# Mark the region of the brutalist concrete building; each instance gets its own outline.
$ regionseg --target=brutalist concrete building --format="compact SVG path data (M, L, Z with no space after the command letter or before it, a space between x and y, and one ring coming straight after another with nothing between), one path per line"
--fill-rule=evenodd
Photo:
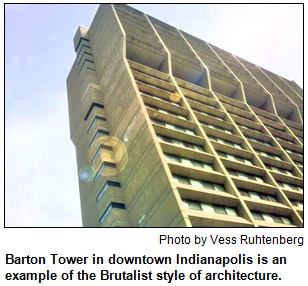
M303 90L293 81L284 78L128 6L103 4L99 8L89 29L79 27L74 39L76 58L67 80L71 138L76 148L79 175L80 195L83 223L86 227L303 227Z

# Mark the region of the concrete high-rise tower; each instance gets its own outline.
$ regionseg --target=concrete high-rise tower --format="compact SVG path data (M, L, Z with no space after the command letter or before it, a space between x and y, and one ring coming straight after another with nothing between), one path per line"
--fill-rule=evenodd
M71 138L76 148L78 167L83 225L94 227L288 227L303 225L303 90L295 83L238 57L128 6L106 4L100 6L89 29L79 28L74 39L76 58L67 80Z

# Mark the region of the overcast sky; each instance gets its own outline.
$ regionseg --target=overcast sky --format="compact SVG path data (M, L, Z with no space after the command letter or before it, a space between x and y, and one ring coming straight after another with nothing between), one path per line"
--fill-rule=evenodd
M6 188L5 193L6 226L81 226L81 220L77 171L74 145L70 142L67 100L65 81L74 60L73 37L78 26L89 27L99 5L6 5L5 14L5 50L5 81L6 85L5 102L5 145ZM303 16L302 5L178 5L134 4L132 6L204 40L296 82L302 86L303 54Z

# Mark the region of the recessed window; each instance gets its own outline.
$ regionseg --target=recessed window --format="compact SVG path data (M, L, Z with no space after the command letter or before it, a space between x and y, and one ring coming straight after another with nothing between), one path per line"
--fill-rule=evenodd
M184 199L182 201L184 206L189 209L196 210L201 210L205 212L233 216L238 216L237 210L234 208L218 205L214 204L210 204L202 202L195 201Z
M109 135L109 132L104 130L98 130L93 138L90 143L89 145L90 149L94 143L95 140L97 140L99 136L104 135Z
M104 193L105 193L109 186L117 187L119 188L121 187L120 183L113 181L107 181L104 185L102 189L98 195L97 198L97 202L100 201L100 200L102 197Z
M273 146L269 143L265 141L249 136L246 136L246 138L252 141L265 145L270 147Z
M217 191L226 192L224 185L217 184L212 182L189 178L176 175L173 175L173 178L176 182L193 186L199 188L203 188Z
M161 135L157 135L158 139L162 141L175 144L179 146L185 147L199 151L204 151L203 147L200 146L195 144L190 143L176 139L170 138L171 137L166 137Z
M227 145L234 147L238 149L243 149L243 148L240 144L234 143L230 141L215 137L211 136L208 135L208 138L213 141Z
M182 119L186 120L188 119L184 116L168 110L162 109L152 105L144 103L146 104L144 105L148 108L149 108L159 111L161 113L169 115L175 116Z
M286 152L296 155L303 157L303 154L299 152L298 152L288 149L285 148Z
M263 151L257 150L255 149L256 152L263 156L275 159L281 161L282 161L282 160L280 156L269 153Z
M116 168L116 164L109 162L103 162L101 165L101 166L96 174L94 178L94 182L98 180L98 179L105 167L109 167Z
M284 169L269 165L267 165L267 168L273 171L278 172L282 174L293 175L291 171Z
M185 158L171 154L166 153L165 155L168 160L175 162L181 163L185 166L190 167L195 167L202 168L204 169L213 171L214 169L212 165L204 162L191 159Z
M253 191L246 190L242 189L239 189L240 192L242 196L248 197L259 200L271 201L272 202L277 202L277 199L272 195L270 195Z
M257 220L261 220L269 222L284 224L290 225L292 224L290 219L288 217L276 215L259 212L252 212L253 217Z
M278 182L278 185L286 189L292 190L296 190L302 192L303 192L303 188L300 186L293 185L288 183L283 182L279 182L278 180L277 184Z
M99 109L104 109L104 105L97 103L92 103L92 104L89 109L84 119L86 121L89 117L93 109L96 107L101 108Z
M231 175L246 179L252 180L264 183L265 182L263 178L259 176L253 175L239 171L229 169L228 171Z
M94 156L92 160L92 164L94 164L94 163L99 156L102 151L103 150L107 150L111 151L113 150L111 146L104 145L100 145L100 146Z
M100 223L103 224L103 223L112 210L112 209L116 208L114 209L125 209L125 205L122 203L111 202L110 204L102 216L100 220Z
M247 164L253 166L253 163L249 160L245 158L240 157L235 155L230 154L218 151L217 150L218 155L225 158L235 161L236 161Z
M298 207L303 208L303 202L295 200L290 200L292 204L293 205Z
M158 100L163 102L167 102L171 104L176 106L180 106L181 104L181 100L178 101L180 102L173 102L168 100L164 98L159 97L155 95L144 92L141 92L139 93L147 96L150 96Z
M95 123L99 121L103 121L102 122L106 121L106 118L99 116L95 116L90 125L87 131L88 134L92 129Z

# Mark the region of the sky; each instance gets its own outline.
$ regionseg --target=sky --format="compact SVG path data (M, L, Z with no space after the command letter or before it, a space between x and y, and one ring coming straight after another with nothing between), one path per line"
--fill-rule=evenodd
M59 5L34 4L22 5L13 4L5 6L5 168L5 226L22 227L81 227L81 219L78 180L78 174L74 144L70 141L66 85L66 78L75 59L75 53L73 47L73 38L78 26L89 27L98 7L97 4L82 5L78 4ZM302 87L303 81L303 16L302 5L285 4L249 5L215 5L133 4L132 6L148 14L195 36L289 79L294 80Z

